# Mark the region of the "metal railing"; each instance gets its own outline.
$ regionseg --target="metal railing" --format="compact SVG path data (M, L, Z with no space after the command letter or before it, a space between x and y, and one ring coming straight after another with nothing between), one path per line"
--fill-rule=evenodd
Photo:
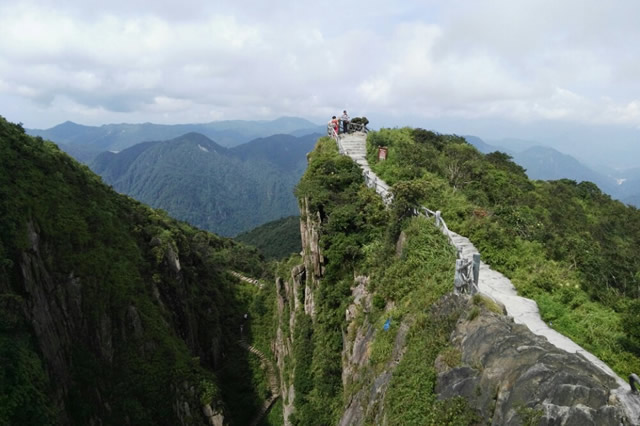
M363 169L363 175L365 179L365 184L370 188L374 189L382 198L385 205L390 205L393 200L393 194L388 185L383 181L378 178L374 173L369 170Z
M365 125L361 123L357 123L349 122L347 126L348 132L348 133L361 131L359 132L362 132L366 133L370 130Z
M480 253L473 253L473 260L463 259L461 249L457 247L452 234L447 225L440 211L433 211L423 206L413 210L414 215L420 215L430 218L434 217L435 225L447 238L450 244L457 248L457 256L454 283L454 291L457 293L463 293L474 294L478 292L478 284L480 260ZM389 185L377 177L373 171L361 164L359 164L362 170L365 182L368 187L374 189L381 197L385 205L389 205L393 202L394 196ZM341 144L333 126L329 126L328 129L329 136L335 140L338 146L339 153L342 155L349 155L349 152Z
M439 210L435 212L423 206L416 210L416 215L422 214L424 216L428 218L433 217L435 218L435 224L442 232L448 239L451 244L455 246L455 242L454 242L452 234L447 225Z

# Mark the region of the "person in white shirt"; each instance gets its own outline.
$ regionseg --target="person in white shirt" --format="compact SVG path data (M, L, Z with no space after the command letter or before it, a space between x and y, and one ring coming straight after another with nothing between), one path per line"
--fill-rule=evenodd
M348 133L348 125L350 121L350 117L348 115L346 110L344 110L340 120L342 123L342 133Z

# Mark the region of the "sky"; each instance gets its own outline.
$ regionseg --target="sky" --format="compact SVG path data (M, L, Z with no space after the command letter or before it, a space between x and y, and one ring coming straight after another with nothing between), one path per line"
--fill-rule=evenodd
M419 126L443 132L473 134L490 139L515 138L540 141L592 161L601 160L612 166L640 167L640 47L640 3L636 0L465 0L433 1L429 0L322 2L302 0L169 1L115 0L0 0L0 115L31 128L46 128L67 120L88 125L125 122L188 123L232 119L271 119L283 116L301 116L320 124L346 108L354 116L367 115L374 127Z

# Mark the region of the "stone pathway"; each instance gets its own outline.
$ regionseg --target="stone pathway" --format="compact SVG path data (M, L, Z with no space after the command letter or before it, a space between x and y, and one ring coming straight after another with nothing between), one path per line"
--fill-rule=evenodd
M271 394L270 398L264 401L263 405L255 416L251 424L253 426L258 425L263 418L275 402L280 396L278 381L272 361L267 358L263 353L253 346L249 345L246 341L241 340L237 343L245 349L257 356L261 361L263 368L266 368L266 371L269 383L269 387Z
M503 304L514 322L527 326L534 334L546 337L549 342L558 348L570 353L577 353L617 381L619 388L612 391L616 396L634 424L640 424L640 395L631 393L630 385L621 378L602 361L565 336L552 329L541 319L536 301L518 296L516 290L510 280L499 272L493 270L485 263L481 262L479 278L479 288L480 292ZM340 151L353 159L362 169L368 181L373 181L375 185L368 184L376 189L377 193L385 199L390 199L390 193L389 186L378 178L370 168L366 159L366 133L354 133L346 135L341 135L338 142ZM468 238L451 232L453 244L461 251L461 256L466 259L471 259L473 254L478 252Z
M239 273L234 271L230 271L231 275L232 275L241 281L254 285L261 289L263 288L263 283L260 282L256 279L250 278L243 275Z

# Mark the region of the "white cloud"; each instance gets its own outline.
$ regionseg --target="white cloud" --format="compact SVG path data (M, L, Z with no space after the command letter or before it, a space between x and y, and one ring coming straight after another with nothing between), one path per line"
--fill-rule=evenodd
M13 118L33 127L50 125L61 117L96 124L111 121L203 121L226 118L272 118L280 115L327 116L345 107L376 114L409 114L420 117L496 118L524 122L544 120L640 125L638 103L640 59L634 52L640 36L634 17L640 16L640 2L616 0L606 3L593 0L451 1L406 1L396 5L383 0L357 1L333 7L310 1L277 0L267 3L252 1L233 2L113 0L106 5L97 0L41 0L37 2L0 2L0 92L20 100L22 117ZM0 101L0 114L13 109Z

